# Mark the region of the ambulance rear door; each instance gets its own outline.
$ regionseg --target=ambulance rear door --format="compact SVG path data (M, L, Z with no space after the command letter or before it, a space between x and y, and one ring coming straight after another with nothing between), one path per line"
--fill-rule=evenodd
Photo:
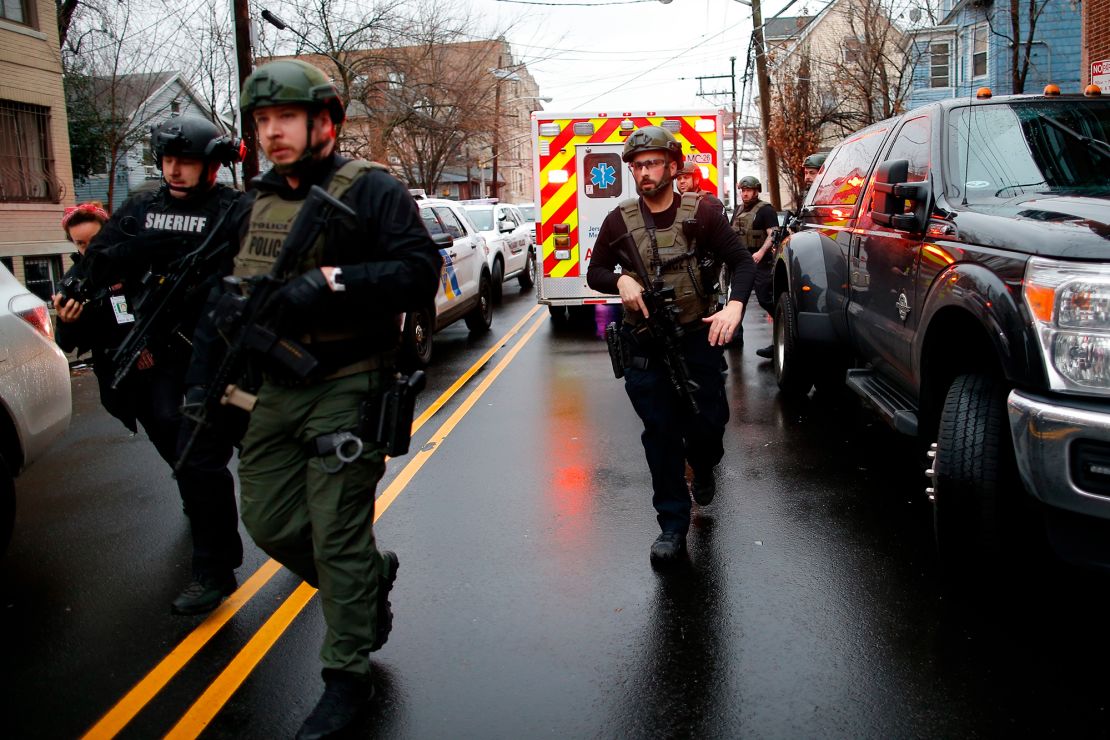
M612 143L580 144L576 149L577 180L579 184L578 203L578 221L579 253L583 283L586 295L598 295L585 287L585 279L598 233L605 218L622 200L636 196L635 184L630 171L622 161L623 142Z

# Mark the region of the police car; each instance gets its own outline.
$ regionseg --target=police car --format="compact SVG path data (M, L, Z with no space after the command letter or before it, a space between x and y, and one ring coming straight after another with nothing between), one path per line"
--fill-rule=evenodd
M468 215L477 227L489 246L488 264L493 281L494 300L500 302L502 295L502 284L505 279L516 277L522 289L532 288L535 263L534 229L524 217L516 206L499 202L496 198L461 201Z
M492 323L493 301L493 283L488 262L488 248L486 242L457 201L425 198L417 201L423 222L439 248L443 261L439 287L433 305L406 314L403 326L401 357L403 364L422 368L430 362L432 354L432 334L461 318L472 332L487 332Z
M71 389L68 364L62 352L53 341L53 329L46 304L28 290L0 264L0 556L6 550L14 525L15 503L14 478L37 458L41 457L51 443L68 428L72 410Z

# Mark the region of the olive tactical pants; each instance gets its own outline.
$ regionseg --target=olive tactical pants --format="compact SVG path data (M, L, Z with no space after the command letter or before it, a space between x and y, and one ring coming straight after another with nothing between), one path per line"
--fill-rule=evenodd
M326 469L339 465L337 456L317 457L312 444L318 436L357 428L358 406L370 392L379 393L384 380L381 372L358 374L302 387L287 387L264 383L243 442L239 468L242 517L249 533L262 549L308 583L318 588L327 630L320 656L324 667L366 674L370 671L368 655L376 634L377 588L383 564L373 536L374 488L385 472L384 451L368 445L359 459L330 474Z

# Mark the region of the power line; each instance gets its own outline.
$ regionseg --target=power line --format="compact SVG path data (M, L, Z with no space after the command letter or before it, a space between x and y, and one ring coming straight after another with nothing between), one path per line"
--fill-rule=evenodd
M597 6L623 5L648 2L658 2L662 0L623 0L600 2L543 2L536 0L495 0L499 2L532 5L537 5L561 7L576 6L588 7Z

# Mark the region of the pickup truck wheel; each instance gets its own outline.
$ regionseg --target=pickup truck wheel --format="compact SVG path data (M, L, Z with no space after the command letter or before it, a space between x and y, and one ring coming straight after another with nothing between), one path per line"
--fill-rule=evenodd
M1008 497L1022 490L1013 458L1013 448L1008 426L1004 386L989 376L973 374L958 376L948 390L941 415L931 468L927 473L931 479L934 508L934 530L942 565L949 576L964 576L1002 565L1003 547L1003 524L1008 518Z
M4 459L0 456L0 558L5 554L12 536L14 525L16 503L15 498L14 479Z
M803 351L796 339L796 317L788 294L784 292L779 297L776 307L773 328L774 352L774 367L777 381L781 392L789 396L805 396L813 386L813 375Z
M518 274L517 278L519 286L525 290L531 289L534 284L534 274L536 266L535 251L529 248L526 264L522 272Z
M489 274L483 271L479 284L479 300L473 309L465 315L464 320L467 327L471 332L485 332L489 330L492 324L493 304L493 291Z
M402 367L415 369L427 367L431 360L435 317L434 309L429 307L409 312L406 317L401 346L399 362Z
M503 296L504 267L503 261L499 257L494 260L492 268L492 298L494 303L499 304L502 302Z

